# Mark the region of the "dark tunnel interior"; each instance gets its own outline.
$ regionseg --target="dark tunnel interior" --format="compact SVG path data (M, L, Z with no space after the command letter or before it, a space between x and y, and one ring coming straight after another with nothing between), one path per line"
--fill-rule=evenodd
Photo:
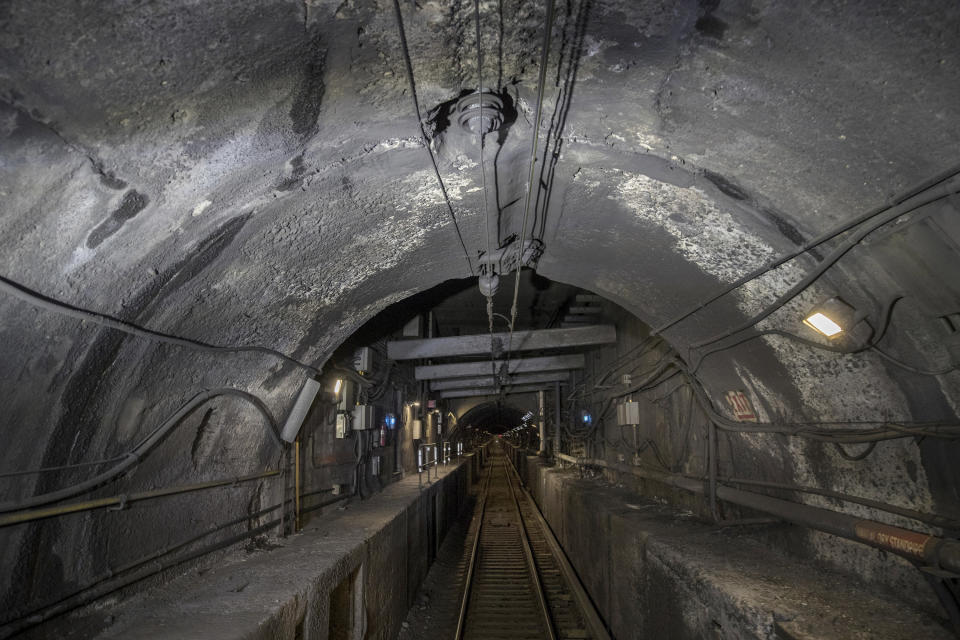
M951 0L811 0L262 0L255 2L5 0L0 9L0 638L254 638L258 639L579 638L923 639L960 637L960 4Z

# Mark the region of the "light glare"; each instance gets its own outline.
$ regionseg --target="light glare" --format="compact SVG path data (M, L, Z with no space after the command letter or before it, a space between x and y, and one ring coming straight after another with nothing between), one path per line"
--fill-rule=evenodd
M843 331L842 327L821 312L817 312L808 317L804 322L827 337L831 337L838 334Z
M337 379L335 383L334 389L334 393L338 395L340 391L342 386L343 381L341 379Z

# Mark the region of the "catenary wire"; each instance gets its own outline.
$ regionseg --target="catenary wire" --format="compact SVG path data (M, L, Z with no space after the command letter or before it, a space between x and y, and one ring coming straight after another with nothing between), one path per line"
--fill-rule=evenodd
M518 244L515 268L516 272L511 309L511 319L506 358L504 366L508 368L517 313L517 309L522 263L522 258L531 199L534 186L535 172L544 90L546 79L546 69L549 56L553 22L554 0L548 0L545 17L537 92L537 98L531 143L529 174L525 197L524 212Z

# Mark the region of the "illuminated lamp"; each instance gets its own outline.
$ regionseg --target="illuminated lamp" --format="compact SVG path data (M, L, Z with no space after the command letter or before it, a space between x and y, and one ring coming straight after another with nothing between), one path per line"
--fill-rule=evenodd
M817 305L809 311L803 321L806 325L820 334L831 339L837 338L845 332L849 332L857 322L856 310L839 298L832 297Z

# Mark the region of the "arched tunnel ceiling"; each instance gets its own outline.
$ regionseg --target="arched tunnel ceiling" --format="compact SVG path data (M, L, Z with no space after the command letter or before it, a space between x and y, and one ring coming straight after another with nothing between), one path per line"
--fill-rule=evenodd
M463 402L459 408L460 412L457 423L460 428L472 428L493 433L501 433L521 424L523 417L529 410L519 408L516 401L512 402L506 402L502 400L478 400Z
M50 296L167 331L222 344L265 344L318 364L363 321L391 303L470 271L416 124L394 7L386 1L121 4L8 1L0 10L3 65L0 83L3 158L0 268L4 276ZM724 283L836 223L884 203L893 194L952 165L960 135L958 53L960 10L954 2L877 3L659 2L572 0L558 3L547 70L541 149L548 157L528 229L546 245L537 270L545 276L601 293L655 325ZM12 422L23 425L96 421L123 433L124 415L157 408L148 398L137 408L116 399L162 384L172 396L201 384L254 379L278 401L292 392L275 362L254 358L185 360L183 352L117 339L4 299L4 387L46 389L56 401L39 406L23 394L11 401ZM478 85L472 3L400 2L417 93L436 159L472 266L487 243L477 140L446 121L440 108ZM487 147L487 194L496 244L520 232L545 5L524 0L480 3L484 84L498 88L518 115ZM777 370L796 356L796 348L773 345L745 355L742 362L766 358L765 375L788 380L769 392L771 416L810 399L809 383L827 363ZM795 270L762 280L713 314L699 317L673 336L678 346L761 304L800 272ZM834 389L811 412L843 417L878 405L901 412L905 392L881 381L870 396L837 404ZM910 412L948 412L935 382L922 381L905 393L938 394L936 402L913 403ZM835 278L871 285L862 265ZM846 390L862 386L859 371L840 368ZM760 390L748 367L735 372ZM828 286L797 303L811 304Z

